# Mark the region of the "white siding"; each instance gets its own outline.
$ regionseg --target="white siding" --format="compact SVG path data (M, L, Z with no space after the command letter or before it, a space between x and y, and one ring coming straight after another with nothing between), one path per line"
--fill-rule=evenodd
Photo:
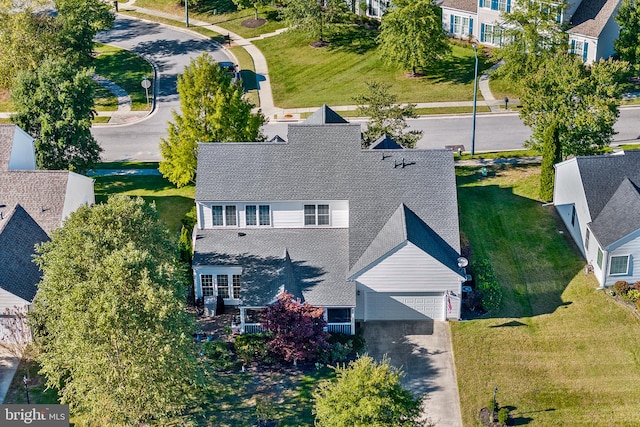
M217 275L226 275L231 276L233 275L242 274L242 267L238 266L207 266L203 267L197 267L193 269L194 279L194 287L195 299L202 298L201 274L209 274L213 276L215 296L217 293ZM232 305L237 305L242 302L238 299L225 299L225 304ZM228 284L230 289L232 286L232 280L230 276L229 278Z
M8 309L12 309L17 306L19 307L23 307L29 304L27 301L3 289L0 289L0 314L4 313Z
M620 27L615 21L615 17L620 6L621 2L620 1L616 7L616 12L614 12L600 34L598 41L597 55L594 60L598 60L601 58L608 58L614 55L615 51L614 46L614 41L619 37Z
M63 219L65 218L75 211L82 205L86 204L91 205L95 204L94 181L93 179L71 172L69 172L63 210Z
M8 170L36 170L36 164L33 138L19 127L15 125L14 132L14 138L11 150L8 166Z
M583 255L587 257L584 246L584 237L586 234L586 224L590 223L591 219L576 159L574 158L555 165L555 177L554 198L553 202L559 214L577 245ZM575 207L576 213L576 217L573 226L571 223L573 207ZM595 239L591 236L592 243L595 243Z
M379 292L440 292L449 290L459 295L461 291L461 285L462 277L411 243L407 243L396 251L373 264L370 268L354 278L358 283L371 290Z

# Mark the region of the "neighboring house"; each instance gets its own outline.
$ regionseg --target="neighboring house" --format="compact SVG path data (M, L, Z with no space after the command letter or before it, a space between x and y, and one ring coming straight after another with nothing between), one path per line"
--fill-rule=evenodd
M36 265L31 263L35 244L47 241L51 231L61 226L65 218L83 204L91 204L95 203L93 180L84 176L68 171L36 171L35 152L32 138L18 127L14 125L0 125L0 313L4 313L6 309L15 307L23 308L31 303L36 292L36 284L40 281L41 275Z
M614 40L619 36L619 27L615 20L615 16L621 0L569 0L565 9L557 12L557 21L566 24L570 27L567 32L569 37L570 51L582 58L585 63L589 64L601 58L608 58L614 54ZM441 3L443 26L449 35L478 42L486 45L498 47L503 45L506 41L503 34L501 13L510 12L512 7L513 0L445 0ZM549 2L549 7L553 7L554 2Z
M576 157L555 165L555 186L553 203L568 229L571 236L588 263L588 269L593 272L601 286L612 286L617 280L624 280L632 283L640 279L640 167L640 151L629 151L616 155Z
M369 149L361 149L361 125L349 123L329 108L324 106L302 123L288 125L288 142L246 143L207 143L199 145L196 193L197 225L194 231L194 251L193 268L196 298L204 298L211 305L219 295L226 305L240 307L242 332L258 330L256 312L276 299L279 293L287 291L312 305L324 307L330 331L354 334L356 321L460 318L461 285L467 275L459 266L460 243L453 155L450 150L405 150L388 138L382 138Z

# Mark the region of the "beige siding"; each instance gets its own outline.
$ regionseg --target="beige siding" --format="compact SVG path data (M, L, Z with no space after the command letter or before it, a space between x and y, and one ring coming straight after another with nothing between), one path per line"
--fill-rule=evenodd
M12 309L17 306L22 307L28 305L28 302L17 296L3 289L0 289L0 313L4 313L6 309Z

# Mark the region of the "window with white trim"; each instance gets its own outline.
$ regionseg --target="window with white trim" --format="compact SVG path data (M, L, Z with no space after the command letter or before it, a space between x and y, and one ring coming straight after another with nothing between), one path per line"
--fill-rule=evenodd
M235 275L232 275L232 298L240 299L241 283L241 275L237 274L233 274Z
M214 290L213 275L209 274L202 274L200 277L201 287L202 291L202 295L203 297L207 296L211 296L215 295Z
M246 223L247 226L271 226L270 205L248 205L245 207Z
M320 204L316 205L304 205L304 226L322 226L330 224L330 213L328 204Z
M628 274L629 255L623 256L612 256L610 260L610 268L609 275L624 275Z
M218 295L225 299L226 299L230 298L229 287L229 282L228 275L222 275L218 274L216 278L218 290Z
M578 41L576 40L572 45L572 53L580 57L584 56L583 55L584 49L584 42L582 41Z
M235 205L215 205L211 207L212 217L212 226L237 226L237 209Z
M481 29L481 42L498 46L502 46L503 42L503 30L499 25L482 24Z
M470 34L469 22L469 18L453 15L452 21L453 23L453 27L451 31L453 34L462 35L466 35Z

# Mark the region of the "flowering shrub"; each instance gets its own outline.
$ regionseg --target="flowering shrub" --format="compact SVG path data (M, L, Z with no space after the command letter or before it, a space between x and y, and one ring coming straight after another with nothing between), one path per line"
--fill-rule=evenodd
M480 294L481 301L483 308L489 311L497 310L500 306L502 301L503 293L502 289L499 284L493 268L488 259L483 259L474 264L473 269L474 278L476 286L476 289Z

